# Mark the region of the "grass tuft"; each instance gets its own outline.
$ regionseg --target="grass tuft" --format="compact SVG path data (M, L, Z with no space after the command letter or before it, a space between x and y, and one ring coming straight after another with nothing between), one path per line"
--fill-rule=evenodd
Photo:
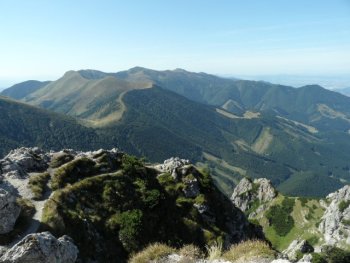
M175 249L172 248L164 244L159 243L155 243L148 246L147 248L131 257L131 258L128 263L148 263L152 261L156 261L169 255L175 252Z
M276 255L275 254L275 253L266 242L258 240L250 240L234 245L232 245L228 251L224 253L222 257L226 260L230 261L243 260L247 260L257 258L261 258L274 259Z
M29 187L33 193L34 197L35 200L39 200L42 199L47 187L47 184L50 178L50 174L46 172L43 173L35 175L32 175L29 179Z
M211 261L216 259L220 259L223 250L223 246L221 242L215 242L210 246L208 246L206 247L208 256L207 257L208 260Z

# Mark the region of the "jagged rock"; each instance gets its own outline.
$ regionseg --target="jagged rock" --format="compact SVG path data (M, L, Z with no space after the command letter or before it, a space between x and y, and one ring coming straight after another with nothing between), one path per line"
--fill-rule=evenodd
M156 166L154 167L162 172L167 172L171 174L174 179L178 179L178 176L187 174L187 172L190 166L187 166L190 164L189 160L181 159L178 157L172 157L172 158L165 160L164 163Z
M50 158L50 154L45 152L40 149L36 147L30 148L21 147L17 149L13 150L4 158L0 162L1 173L9 176L22 177L27 174L25 173L45 170L48 166Z
M289 246L286 250L283 251L283 254L287 255L289 259L294 260L298 259L297 258L298 252L300 252L304 254L306 253L310 253L314 252L314 248L305 240L294 240Z
M321 203L325 206L326 210L323 216L319 225L319 229L321 233L323 233L326 244L330 245L334 245L341 246L343 242L349 245L350 243L350 230L349 226L350 218L350 186L348 185L342 188L334 193L329 194L326 198L326 201Z
M194 178L184 178L183 183L184 181L185 186L183 190L185 197L190 198L196 197L200 194L200 190L199 186L198 179L193 177Z
M30 263L28 262L45 263L49 262L52 263L72 263L76 261L78 253L78 249L77 248L70 237L66 236L56 239L53 235L48 232L39 233L33 234L28 235L3 254L1 258L0 257L0 262L7 263Z
M21 210L19 206L17 205L15 196L5 190L0 188L0 234L5 234L13 230L13 228L19 215Z
M243 178L235 188L233 193L231 197L232 202L239 208L244 212L248 210L252 205L253 203L258 202L261 204L257 209L261 208L263 204L269 202L277 196L277 192L269 180L264 178L256 179L252 182L249 178Z

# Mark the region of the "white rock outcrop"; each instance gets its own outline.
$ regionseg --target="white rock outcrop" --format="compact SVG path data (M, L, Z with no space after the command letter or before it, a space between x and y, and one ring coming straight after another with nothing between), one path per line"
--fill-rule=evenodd
M9 192L5 190L0 188L0 234L4 234L8 233L13 230L14 226L19 215L21 210L19 206L17 205L16 201L16 197Z
M12 151L0 161L0 171L3 175L6 174L6 176L21 177L25 176L29 172L41 171L46 169L50 160L50 154L36 147L32 148L21 147Z
M66 236L61 237L57 239L51 234L48 232L39 233L33 234L28 235L3 254L0 259L0 262L7 263L27 263L31 262L40 263L72 263L76 261L78 253L78 249L77 248L70 237Z
M299 239L292 241L292 242L288 247L287 249L283 251L283 254L288 256L288 258L292 260L296 260L298 256L299 252L303 254L310 253L314 252L314 248L305 240L298 240ZM306 258L302 259L305 260L306 260Z
M247 178L243 178L235 188L231 197L232 202L239 208L244 212L251 208L252 204L259 201L260 206L256 209L261 211L260 207L264 207L264 203L267 203L273 200L277 196L277 192L268 179L262 178L256 179L253 181Z
M350 186L348 185L335 192L330 194L326 197L326 201L321 203L325 206L326 210L320 222L319 227L320 232L324 235L324 239L327 245L336 245L341 247L343 245L350 245Z
M157 165L156 164L155 168L162 172L166 173L170 173L175 180L176 178L177 180L178 176L186 174L190 164L190 161L185 159L181 159L178 157L172 157L169 159L165 160L163 164Z

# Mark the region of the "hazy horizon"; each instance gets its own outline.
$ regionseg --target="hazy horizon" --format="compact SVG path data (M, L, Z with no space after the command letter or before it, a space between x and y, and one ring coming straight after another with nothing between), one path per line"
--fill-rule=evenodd
M252 75L228 74L220 74L208 72L205 73L214 75L225 78L236 78L245 80L266 81L271 83L285 85L295 87L300 87L302 86L316 84L328 89L341 89L350 87L350 75L345 74L331 75L324 75L320 76L314 75L303 75L281 74ZM30 78L24 79L10 80L4 81L0 79L0 91L22 82L30 80L47 81L54 81L58 79L63 76L65 72L70 71L67 70L56 76L49 76L46 78ZM116 72L129 69L130 68L111 71L104 71L107 72ZM173 69L151 69L154 70L175 70ZM103 71L99 69L93 69L101 71ZM191 71L185 68L184 70Z
M64 0L55 2L41 0L29 2L15 0L1 4L0 28L2 33L1 49L3 54L0 63L0 87L7 87L12 84L29 79L58 79L66 70L89 68L110 72L128 69L137 65L159 70L181 68L191 71L222 75L301 75L332 76L349 74L350 64L350 2L345 0L328 1L324 0L296 1L222 1L220 4L208 1L186 1L166 2L158 0L146 2L132 1L102 1L97 5L93 2Z

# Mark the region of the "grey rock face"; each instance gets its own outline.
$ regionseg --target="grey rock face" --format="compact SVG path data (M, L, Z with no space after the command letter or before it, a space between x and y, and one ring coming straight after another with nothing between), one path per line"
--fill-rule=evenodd
M264 178L256 179L253 182L247 178L243 178L240 182L235 188L233 193L231 197L232 202L239 208L244 212L248 210L254 202L259 202L261 205L256 209L258 210L264 208L263 204L269 202L274 199L277 195L276 191L269 180Z
M10 193L5 190L0 188L0 234L5 234L13 230L13 228L19 215L21 210L19 206L16 203L16 197L14 196Z
M11 151L7 156L0 161L0 170L2 174L7 174L7 176L22 177L26 175L26 173L30 172L41 171L47 168L50 158L50 154L43 151L36 147L32 148L27 148L23 147Z
M57 239L47 231L42 233L32 234L28 235L2 255L0 262L9 263L28 263L32 262L41 263L71 263L75 262L77 258L78 250L72 241L68 236L64 236L58 239Z
M183 183L184 181L185 187L183 190L185 197L190 198L192 198L198 196L200 193L199 184L197 178L184 178Z
M294 260L296 260L298 252L300 252L304 254L307 253L311 253L315 250L314 249L306 240L294 240L289 246L286 250L283 251L283 254L287 255L289 259Z
M328 245L336 245L341 247L343 242L348 245L350 244L350 228L348 222L350 222L350 186L348 185L342 188L336 192L329 194L326 198L326 202L321 203L325 206L326 210L321 220L319 227L320 232L323 233L325 241Z

